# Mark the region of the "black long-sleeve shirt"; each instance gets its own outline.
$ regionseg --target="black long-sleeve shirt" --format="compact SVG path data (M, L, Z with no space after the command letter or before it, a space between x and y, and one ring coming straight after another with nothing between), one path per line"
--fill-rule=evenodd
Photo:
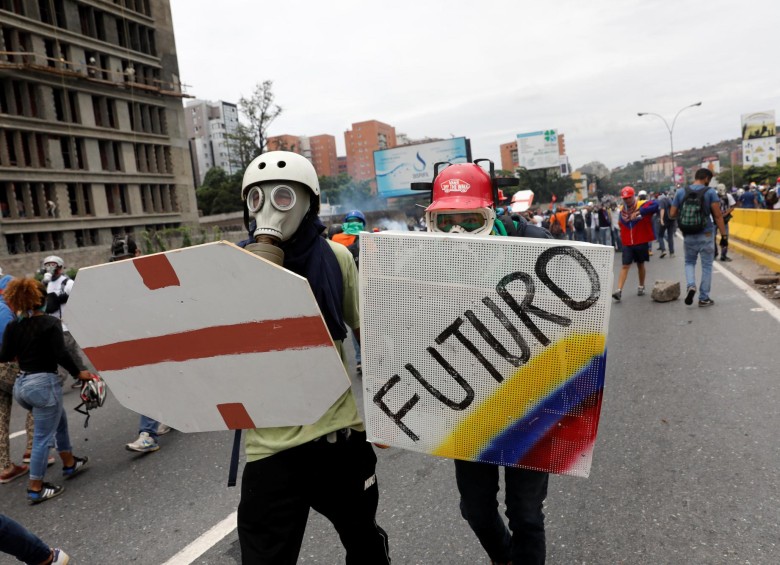
M28 318L13 320L6 327L0 352L0 361L7 362L17 359L20 369L27 373L57 373L57 365L62 365L72 376L77 376L80 370L65 347L62 326L59 319L46 315L39 315Z

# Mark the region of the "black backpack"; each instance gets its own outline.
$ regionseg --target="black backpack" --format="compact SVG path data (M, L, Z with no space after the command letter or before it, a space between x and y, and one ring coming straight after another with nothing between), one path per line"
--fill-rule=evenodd
M678 225L681 232L685 235L697 234L702 232L706 226L709 213L705 210L704 201L704 197L709 188L705 187L701 190L694 190L690 187L686 187L682 202L678 216Z
M574 213L573 223L575 231L581 231L585 230L585 221L581 212Z

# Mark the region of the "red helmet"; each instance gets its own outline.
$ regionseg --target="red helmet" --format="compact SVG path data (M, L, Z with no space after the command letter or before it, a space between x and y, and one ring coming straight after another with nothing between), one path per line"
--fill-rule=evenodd
M429 231L449 232L456 231L471 233L491 233L495 219L492 182L489 174L475 163L452 164L437 175L433 182L431 205L426 208L426 221ZM455 231L455 226L461 227Z
M483 208L489 208L493 207L492 183L489 175L478 165L471 163L449 165L434 179L433 184L432 203L425 211L445 210L467 210Z
M625 186L621 191L621 198L630 198L635 196L635 192L633 187L629 186Z

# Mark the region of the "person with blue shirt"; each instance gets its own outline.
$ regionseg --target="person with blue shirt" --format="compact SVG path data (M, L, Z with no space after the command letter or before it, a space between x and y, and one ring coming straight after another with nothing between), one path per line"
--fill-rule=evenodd
M696 284L695 271L697 260L701 256L702 270L699 291L699 307L713 306L714 302L709 296L712 276L712 266L714 258L714 230L716 225L722 236L722 240L728 241L727 233L720 206L720 200L714 188L708 186L714 174L708 169L702 168L696 171L694 183L687 189L683 188L677 189L669 214L672 219L676 219L684 201L689 192L698 192L703 191L702 200L703 212L707 212L704 218L704 227L697 233L685 233L682 218L679 223L684 234L685 270L687 288L685 300L686 305L692 305L697 288Z

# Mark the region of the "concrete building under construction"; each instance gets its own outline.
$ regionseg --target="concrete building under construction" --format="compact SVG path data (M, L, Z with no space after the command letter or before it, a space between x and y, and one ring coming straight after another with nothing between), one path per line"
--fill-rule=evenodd
M0 236L0 258L4 263L23 254L45 255L53 252L66 257L74 251L95 247L95 263L105 259L113 235L158 230L197 223L197 212L183 110L169 0L0 0Z

